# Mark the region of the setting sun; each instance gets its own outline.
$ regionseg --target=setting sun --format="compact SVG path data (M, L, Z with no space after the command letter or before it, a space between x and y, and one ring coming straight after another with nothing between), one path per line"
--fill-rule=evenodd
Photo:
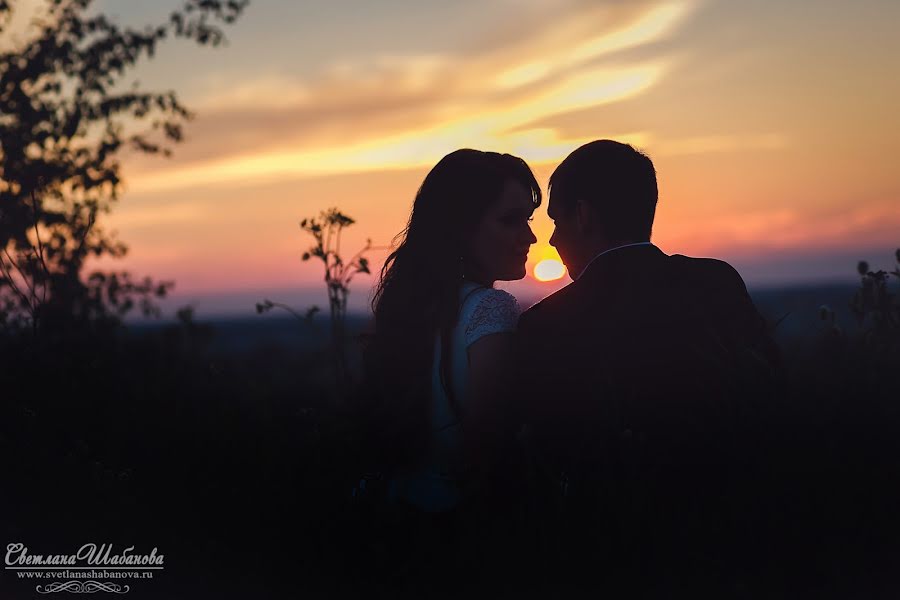
M558 280L564 276L566 272L564 265L558 260L554 259L544 259L536 264L533 271L535 279L542 282Z

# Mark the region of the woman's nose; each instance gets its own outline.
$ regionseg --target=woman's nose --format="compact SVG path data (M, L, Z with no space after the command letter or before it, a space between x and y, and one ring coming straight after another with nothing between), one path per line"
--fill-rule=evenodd
M532 230L530 226L525 226L527 227L528 237L527 235L529 242L528 240L529 245L531 245L537 242L537 239Z

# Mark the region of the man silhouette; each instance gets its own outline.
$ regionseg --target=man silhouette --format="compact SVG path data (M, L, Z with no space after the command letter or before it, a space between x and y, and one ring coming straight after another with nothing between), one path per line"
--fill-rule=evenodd
M650 159L629 145L602 139L577 148L551 175L548 213L556 225L550 241L557 249L574 282L530 308L519 318L520 365L532 365L519 374L519 397L526 416L529 445L545 478L541 519L562 552L552 552L570 582L602 567L606 584L630 587L634 582L658 591L701 581L706 589L716 589L716 580L724 578L734 535L731 479L739 453L747 405L757 393L755 385L777 364L776 350L739 274L726 262L666 254L650 242L658 193L655 169Z

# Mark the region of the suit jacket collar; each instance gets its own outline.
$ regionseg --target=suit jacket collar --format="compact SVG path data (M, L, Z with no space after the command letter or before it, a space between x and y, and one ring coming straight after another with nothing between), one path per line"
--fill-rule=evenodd
M618 248L599 256L592 261L573 284L580 284L598 281L611 274L625 269L638 268L641 263L668 256L652 243L647 245L637 245Z
M572 278L576 280L581 277L588 267L600 257L612 252L618 251L625 248L652 245L648 240L643 242L637 242L625 244L613 247L603 251L596 255L581 271L577 276Z

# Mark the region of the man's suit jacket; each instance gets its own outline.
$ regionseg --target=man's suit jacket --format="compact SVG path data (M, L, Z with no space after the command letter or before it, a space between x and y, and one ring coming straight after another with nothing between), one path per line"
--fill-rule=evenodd
M688 511L707 509L687 506L701 497L715 505L709 491L722 485L716 474L730 468L732 446L742 439L736 433L747 413L746 396L754 394L755 381L777 364L777 352L739 274L727 262L665 254L653 245L619 248L597 258L576 281L527 310L519 320L518 401L530 431L529 444L561 481L567 495L584 508L578 519L593 519L605 512L610 521L658 539ZM610 543L619 535L605 531Z
M664 433L676 426L705 429L710 423L698 423L698 419L717 416L727 420L728 395L744 382L753 361L763 370L777 365L777 352L739 274L724 261L665 254L654 245L620 248L597 258L576 281L530 308L521 316L518 327L520 400L526 413L526 421L546 434L561 433L563 445L574 443L573 434L586 429L596 441L602 433L635 438Z

